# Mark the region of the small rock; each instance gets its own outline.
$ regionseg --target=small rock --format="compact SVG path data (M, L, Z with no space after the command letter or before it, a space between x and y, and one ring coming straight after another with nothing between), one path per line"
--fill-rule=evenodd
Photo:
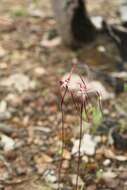
M127 161L127 156L117 155L116 154L115 159L122 162L123 160L123 162L126 161Z
M8 110L7 106L7 102L3 100L0 102L0 120L2 121L8 119L10 119L11 115L11 114Z
M17 156L16 151L12 150L10 151L8 151L4 152L4 154L5 158L9 160L10 161L11 161L15 160Z
M17 175L20 176L27 174L28 170L29 169L25 160L21 157L17 157L16 161L15 162L15 170Z
M0 46L0 58L2 58L8 53L4 50L6 49L2 49L4 48Z
M107 144L106 143L108 139L107 136L103 135L102 134L101 141L103 144Z
M42 10L36 9L29 9L28 11L30 16L40 18L44 18L45 16L45 15Z
M90 185L85 189L88 190L96 190L96 188L97 190L96 185Z
M34 126L34 130L37 131L39 131L47 134L51 132L51 129L47 127L39 126Z
M70 160L71 159L71 155L69 151L65 149L63 151L63 158L67 160Z
M101 136L95 136L94 139L95 142L100 143L101 141Z
M52 189L56 190L60 189L58 188L63 189L63 185L64 186L62 183L58 184L59 183L53 183L55 184L51 184L51 190L54 190ZM67 188L67 187L66 185L66 190L71 190ZM47 190L48 190L48 189L47 188Z
M15 141L11 138L5 135L1 134L0 135L0 139L1 137L0 143L4 150L6 153L6 151L10 151L14 149L15 147Z
M35 160L37 170L39 174L42 174L47 168L49 163L51 163L53 161L52 158L45 154L41 154L43 155L36 155L34 158L34 162Z
M27 169L25 168L28 166L22 167L20 167L20 166L16 168L16 174L19 176L25 175L27 173Z
M115 190L115 188L116 190L119 184L119 180L117 179L106 179L105 182L107 187Z
M115 160L121 161L122 162L127 161L127 156L121 155L117 155L110 149L105 149L104 152L105 157L108 158Z
M95 17L91 17L91 20L94 25L95 25L96 29L101 30L102 28L103 18L100 16L93 16Z
M69 168L69 161L68 160L64 160L62 164L62 169L66 169Z
M17 73L15 74L14 74L10 76L9 77L2 80L0 84L3 86L14 88L16 90L21 93L26 90L30 89L34 89L36 85L35 81L31 81L28 76L25 75L21 73Z
M82 139L80 153L81 151L81 155L87 154L85 155L93 156L95 153L96 148L97 144L97 143L94 138L90 135L89 134L85 134ZM76 154L76 156L79 150L79 140L75 140L74 143L74 145L72 149L72 154Z
M103 155L100 151L100 153L98 153L99 151L97 149L96 153L95 158L97 161L102 161L103 157Z
M5 123L0 123L0 132L1 132L7 135L10 135L15 132L15 130L12 126L4 124Z
M105 147L104 151L104 155L106 158L113 159L115 158L115 154L114 153L111 149L106 149Z
M47 182L51 183L55 183L57 181L57 177L55 176L55 172L52 170L48 170L44 173L44 177Z
M53 160L51 157L45 154L43 154L42 153L41 158L43 161L44 162L51 163Z
M112 71L111 76L117 78L127 79L127 72L125 71L121 71L123 72L113 72Z
M82 159L85 163L88 163L89 162L89 158L87 156L83 156Z
M9 177L9 172L8 172L6 167L5 166L1 166L3 167L0 167L0 181L4 181L8 179Z
M0 26L5 25L6 26L7 25L11 25L13 22L11 18L8 18L4 16L3 16L1 17L0 18Z
M1 112L0 115L0 121L9 120L11 117L11 113L7 111L8 112Z
M38 67L34 69L34 72L37 77L40 77L44 75L45 73L46 75L46 70L42 67Z
M104 46L100 46L97 48L99 52L104 53L106 50Z
M103 161L103 165L105 166L109 166L111 164L111 160L109 159L107 159Z
M127 180L127 171L124 171L120 172L120 176L119 174L120 179Z
M57 38L53 38L52 40L47 39L43 39L41 42L41 46L47 48L52 48L57 46L61 44L61 38L59 37L55 37Z
M117 174L109 170L110 171L104 172L102 174L102 178L105 179L112 179L117 177Z
M73 185L77 185L76 184L77 175L75 174L71 175L70 176L71 180ZM84 183L80 176L78 176L78 186L82 186L81 187L85 184Z
M16 106L21 105L22 101L22 98L18 95L13 93L9 93L6 97L5 99L7 102L7 104L8 102L10 106L11 105L13 107L18 107Z
M13 190L13 187L11 186L7 186L3 189L6 190Z
M127 181L124 182L125 187L127 187ZM126 189L125 188L125 190L126 190Z
M7 63L3 62L1 62L0 67L0 69L7 69L8 67Z
M120 7L120 10L119 10L122 22L125 23L127 23L127 5L125 0L125 4L124 2Z

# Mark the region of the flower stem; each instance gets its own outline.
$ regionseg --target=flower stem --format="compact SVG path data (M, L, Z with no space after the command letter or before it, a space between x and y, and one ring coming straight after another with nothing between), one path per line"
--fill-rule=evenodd
M78 158L77 172L76 185L76 190L78 190L78 180L79 176L80 164L80 152L81 146L82 134L82 130L83 116L83 102L81 102L80 116L80 131L79 144Z

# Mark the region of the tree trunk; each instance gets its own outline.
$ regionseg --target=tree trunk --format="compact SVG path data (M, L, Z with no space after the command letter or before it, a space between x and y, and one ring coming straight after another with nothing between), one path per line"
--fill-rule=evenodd
M63 42L67 45L74 47L81 47L84 43L92 41L95 37L96 33L96 31L93 25L90 20L86 10L86 6L85 5L84 0L52 0L52 4L54 13L58 28L59 33L62 38Z

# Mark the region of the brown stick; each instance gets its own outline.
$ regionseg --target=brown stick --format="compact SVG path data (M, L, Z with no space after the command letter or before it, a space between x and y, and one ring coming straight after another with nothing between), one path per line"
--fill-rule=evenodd
M66 88L62 97L61 102L61 106L62 120L61 134L62 138L62 144L61 153L61 157L63 157L63 153L65 140L64 135L64 114L63 107L64 99L66 95L68 88ZM62 158L59 165L58 176L58 190L60 190L60 185L61 171L63 161Z

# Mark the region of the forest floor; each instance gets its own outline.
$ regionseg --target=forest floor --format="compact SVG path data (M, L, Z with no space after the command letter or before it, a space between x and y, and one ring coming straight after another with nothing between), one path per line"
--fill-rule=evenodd
M93 44L75 52L64 47L63 46L56 31L56 23L53 17L49 1L33 0L30 1L26 0L19 1L13 0L1 0L0 4L0 190L52 190L58 188L58 171L61 148L61 133L60 128L61 124L60 95L59 81L63 75L70 71L74 58L77 58L82 64L87 63L89 67L96 71L100 71L108 76L112 76L114 71L120 78L120 73L117 73L117 61L119 57L119 53L115 45L109 37L102 37ZM102 102L103 106L104 118L101 120L98 112L94 117L95 123L92 124L93 130L96 124L97 129L88 134L91 140L85 153L81 159L80 172L79 189L90 190L127 190L127 145L126 141L127 115L127 89L125 84L123 92L118 93L116 88L105 82L103 77L97 74L96 79L105 86L108 97L106 101ZM78 115L74 109L72 102L67 100L65 108L65 123L66 145L64 150L61 180L60 184L63 190L74 190L76 174L77 174L77 160L76 156L72 155L72 150L75 143L79 136L79 122ZM97 0L92 3L92 1L87 5L92 15L97 15L105 16L109 21L117 18L115 13L118 7L120 1L102 0ZM123 139L118 134L114 134L114 142L110 133L114 128L118 128L124 137ZM91 147L94 149L91 155L88 153ZM84 135L87 130L84 125ZM127 80L127 71L124 74ZM106 8L102 10L100 5ZM86 122L86 126L92 125ZM109 98L112 93L113 98Z

